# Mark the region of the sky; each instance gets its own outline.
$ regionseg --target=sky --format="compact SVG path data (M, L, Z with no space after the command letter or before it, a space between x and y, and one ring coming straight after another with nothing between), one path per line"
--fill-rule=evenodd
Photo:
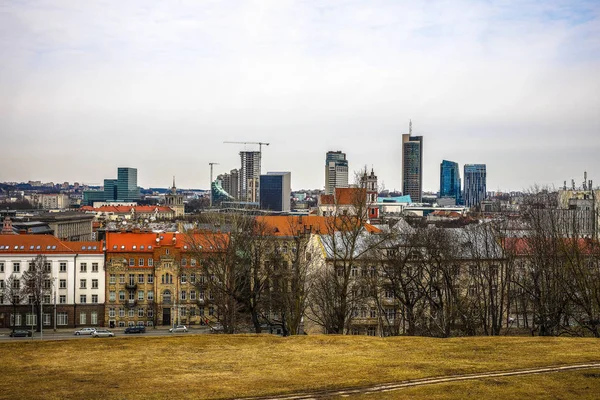
M552 0L425 1L371 0L149 1L1 0L0 9L0 181L64 181L97 184L116 175L118 166L137 167L140 187L169 187L174 175L180 188L209 188L210 162L215 162L214 175L240 167L239 150L259 150L257 145L227 144L223 141L264 142L262 171L291 171L292 190L324 188L325 152L339 150L346 152L351 172L373 167L382 188L401 190L401 139L412 119L413 135L423 135L424 190L438 191L440 161L487 164L487 190L524 190L535 184L562 186L563 180L582 182L584 169L600 185L600 1Z

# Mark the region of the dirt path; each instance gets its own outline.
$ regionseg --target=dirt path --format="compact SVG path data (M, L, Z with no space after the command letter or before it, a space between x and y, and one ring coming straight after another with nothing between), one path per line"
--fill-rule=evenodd
M542 367L517 370L478 373L426 378L391 383L341 389L337 389L307 392L275 396L251 397L237 400L304 400L319 399L338 396L349 396L357 394L363 394L392 391L410 387L443 383L498 377L506 377L524 375L571 371L585 369L600 368L600 362L592 362L592 363L557 366Z

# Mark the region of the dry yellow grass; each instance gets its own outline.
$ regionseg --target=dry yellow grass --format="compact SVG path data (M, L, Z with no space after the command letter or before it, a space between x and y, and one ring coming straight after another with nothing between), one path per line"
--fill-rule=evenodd
M600 341L593 339L569 338L542 338L486 337L443 339L421 338L379 338L348 336L307 336L284 338L267 335L200 335L196 336L119 338L42 342L24 341L0 344L3 377L0 381L0 398L14 399L31 398L58 399L102 398L127 399L192 398L196 399L225 398L366 385L432 376L513 369L594 361L600 361Z

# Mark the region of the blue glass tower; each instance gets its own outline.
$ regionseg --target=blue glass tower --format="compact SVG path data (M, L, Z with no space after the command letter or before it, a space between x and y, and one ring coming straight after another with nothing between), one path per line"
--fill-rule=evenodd
M485 200L487 194L486 179L486 164L466 164L464 167L464 200L466 206L471 207L480 206L481 201Z
M443 160L440 166L440 187L439 196L440 198L447 197L451 197L455 198L457 204L462 204L461 187L461 181L458 163L451 161Z

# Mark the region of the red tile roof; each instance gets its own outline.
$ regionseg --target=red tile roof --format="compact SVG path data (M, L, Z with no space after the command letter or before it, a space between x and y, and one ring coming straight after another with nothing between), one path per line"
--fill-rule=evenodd
M256 217L257 222L264 225L266 233L275 236L283 237L296 235L300 232L308 232L316 234L330 234L337 230L348 229L348 218L337 217L329 217L308 215L310 216L260 216ZM369 224L364 224L366 230L371 233L381 233L379 229Z
M156 211L161 212L166 212L170 213L174 212L171 208L164 206L103 206L95 208L90 206L84 206L80 208L81 211L92 212L99 212L119 214L129 214L133 211L135 213L152 213Z
M366 188L335 188L335 192L334 195L320 195L320 204L327 205L350 205L364 203L366 202Z
M211 249L211 247L226 246L228 243L228 235L220 233L195 233L191 234L167 232L161 233L149 233L141 232L137 233L127 232L108 232L106 240L107 244L106 248L108 253L139 252L149 253L153 252L156 247L169 246L185 251L193 251L195 246L202 246L203 249Z
M63 242L51 235L0 235L0 254L13 253L41 254L62 253L103 253L103 246L102 242Z

